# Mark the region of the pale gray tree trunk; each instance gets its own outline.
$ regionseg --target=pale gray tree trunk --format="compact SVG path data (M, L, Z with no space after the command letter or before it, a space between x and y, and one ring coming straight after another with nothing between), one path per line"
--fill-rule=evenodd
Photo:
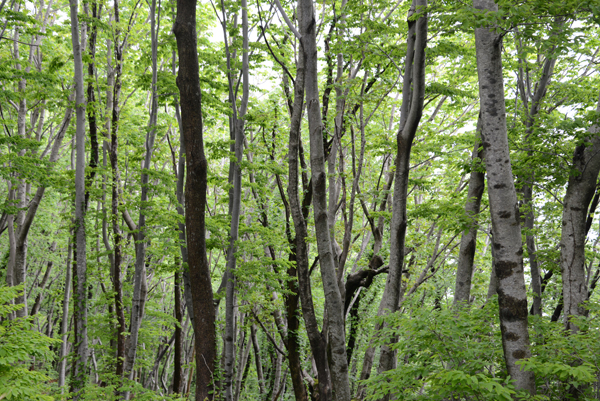
M524 217L523 225L525 228L526 245L530 268L531 278L531 288L534 295L533 297L532 314L542 316L541 280L537 255L536 240L534 233L535 220L533 188L535 181L535 175L533 171L525 174L524 177L519 177L523 180L522 193L523 193ZM519 59L519 74L518 87L522 102L526 112L525 123L526 131L524 140L528 141L534 133L534 126L535 120L540 111L541 103L547 92L547 89L554 71L554 66L556 62L556 58L554 54L557 46L553 46L549 51L543 66L540 78L534 85L535 90L530 100L527 94L531 92L525 88L532 88L530 80L529 81L530 74L523 71L523 65L527 65L525 60ZM557 29L561 30L564 23L561 18L557 22ZM533 150L528 150L527 155L532 158L534 154Z
M142 166L140 206L137 237L136 242L136 254L134 278L134 287L131 312L129 345L124 367L124 374L131 382L133 379L135 362L136 358L139 334L143 317L147 293L146 274L146 251L147 245L145 237L147 207L149 179L148 171L150 167L156 134L156 128L158 105L157 78L157 62L158 32L160 28L160 8L157 12L156 0L152 0L150 13L151 23L152 69L151 107L145 146L145 158ZM128 391L123 399L128 399Z
M588 284L585 268L586 219L589 206L594 194L600 169L600 124L595 123L589 130L589 136L575 148L572 167L563 204L562 229L560 247L560 260L563 282L563 302L565 327L574 333L578 331L578 327L569 320L571 316L587 316L587 311L583 303L588 299ZM600 99L596 111L600 113Z
M454 299L454 305L458 305L462 303L466 304L470 303L470 298L471 282L473 274L474 260L477 242L478 221L482 197L484 190L485 173L481 169L479 161L483 162L484 158L484 151L480 141L481 123L481 117L478 118L476 137L477 138L472 155L472 164L467 196L467 201L465 207L465 215L471 220L469 230L462 233L456 277Z
M494 266L497 279L497 289L504 356L507 369L517 388L535 394L535 382L533 373L521 369L515 362L531 356L527 317L527 298L523 268L523 253L519 215L516 192L510 159L507 134L502 67L502 36L495 32L494 28L483 27L475 29L477 63L482 124L482 142L485 149L486 170L488 175L488 193L490 206L495 260ZM473 0L474 7L478 10L495 12L498 8L492 0Z
M225 368L224 376L225 396L225 401L232 401L234 396L233 381L235 361L235 310L234 306L235 296L235 282L236 256L241 204L241 165L244 136L244 126L249 94L249 54L248 31L248 16L246 0L241 0L242 14L242 36L243 40L242 61L242 97L238 114L235 100L234 83L231 72L228 74L229 82L229 95L233 114L232 121L235 143L235 162L231 164L233 171L232 179L233 183L233 191L231 201L231 214L230 241L227 255L226 286L225 348L224 352ZM227 61L230 66L230 58L229 49L227 47Z
M71 259L72 251L72 237L73 239L72 231L69 231L70 235L69 240L67 256L65 278L65 284L63 298L63 311L61 327L61 337L62 341L59 354L58 385L61 389L63 395L65 391L64 384L65 386L66 368L67 360L68 340L69 314L69 306L71 287L70 288L71 282L72 263Z
M323 125L320 107L317 68L316 23L312 0L299 0L299 5L301 18L300 23L301 45L306 68L305 73L305 86L310 138L310 155L313 191L314 217L320 268L325 298L325 305L327 314L328 334L331 349L330 366L334 399L340 401L350 401L350 391L346 353L344 316L343 311L343 304L336 274L336 266L330 234L328 219L325 159L323 144Z
M85 132L86 109L83 74L82 51L79 34L79 23L77 13L78 5L76 0L70 0L71 31L74 62L75 90L76 120L76 135L75 216L76 280L77 286L73 288L75 299L74 306L76 333L74 340L75 348L75 360L73 370L73 400L78 400L84 397L83 391L87 381L87 368L88 350L87 327L87 276L86 253L85 204Z
M38 188L33 198L29 199L29 184L19 178L16 193L17 205L20 209L13 221L16 225L14 247L10 246L9 251L15 251L9 258L11 262L11 269L13 285L25 284L26 280L27 264L28 234L45 190L44 185ZM27 117L28 111L26 99L24 95L27 84L26 78L22 78L18 84L18 91L23 94L23 98L19 101L17 116L17 135L22 138L30 138L31 134L27 133ZM51 0L46 7L45 15L42 22L39 34L32 37L29 49L28 64L22 71L27 74L31 72L31 66L36 62L36 49L40 46L45 33L52 5ZM26 286L21 294L15 300L15 304L23 304L23 308L16 311L16 317L25 317L28 312ZM15 29L14 54L16 61L16 69L20 71L22 67L19 61L19 30ZM61 136L57 136L54 141L53 151L54 158L51 164L56 162L58 156L54 149L61 146L64 131ZM42 19L44 12L44 4L40 3L37 19ZM38 122L38 128L40 133L43 126L43 104L42 106L41 117ZM26 150L19 152L19 156L25 156ZM32 125L35 118L32 118Z

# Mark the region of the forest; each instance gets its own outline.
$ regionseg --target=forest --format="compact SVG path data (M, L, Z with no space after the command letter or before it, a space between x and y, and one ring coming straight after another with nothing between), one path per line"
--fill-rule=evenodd
M390 401L395 400L600 400L600 222L595 216L600 198L600 0L81 0L0 0L0 400Z

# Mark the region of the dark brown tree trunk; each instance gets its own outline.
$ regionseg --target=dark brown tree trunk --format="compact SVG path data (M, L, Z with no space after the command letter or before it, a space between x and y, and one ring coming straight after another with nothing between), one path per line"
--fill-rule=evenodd
M212 390L214 377L216 353L215 314L210 273L206 253L205 230L205 217L207 182L207 162L204 151L202 115L196 28L196 0L177 0L177 14L173 29L176 37L179 61L179 71L176 82L180 92L182 127L186 151L186 166L185 207L188 261L191 282L194 286L192 290L196 359L196 401L213 400Z

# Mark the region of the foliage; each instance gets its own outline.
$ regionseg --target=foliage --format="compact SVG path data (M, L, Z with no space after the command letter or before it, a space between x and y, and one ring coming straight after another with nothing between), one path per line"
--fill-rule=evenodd
M45 336L34 329L30 319L8 319L9 315L22 307L11 302L22 290L22 286L6 287L0 285L0 397L9 401L31 400L50 401L54 399L50 395L50 378L47 374L44 364L51 360L53 356L50 347L59 343L59 342Z

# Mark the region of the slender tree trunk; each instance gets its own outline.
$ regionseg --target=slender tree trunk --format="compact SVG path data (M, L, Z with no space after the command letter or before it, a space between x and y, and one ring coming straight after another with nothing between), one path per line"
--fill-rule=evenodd
M77 13L77 0L70 0L71 34L74 60L76 120L76 136L75 213L76 265L76 286L74 286L74 311L76 330L77 335L74 340L75 348L75 358L72 387L73 391L73 400L83 399L83 393L87 380L88 341L87 336L87 276L86 253L85 204L85 123L86 111L83 72L82 53L79 34L79 23Z
M233 115L231 119L235 142L235 162L231 163L233 191L230 195L231 214L230 241L227 256L226 285L225 350L224 349L225 366L224 381L226 401L232 401L234 396L233 387L233 380L235 361L235 319L234 315L235 283L236 256L241 204L241 165L244 136L244 119L247 108L249 93L249 55L248 32L248 16L246 0L241 0L243 49L242 58L242 68L243 92L238 115L235 102L234 83L231 72L228 74L229 82L229 94ZM229 49L227 48L228 66L230 63Z
M410 155L413 141L422 115L423 107L425 83L425 51L427 39L428 25L427 13L423 14L415 22L410 18L415 13L422 13L427 4L427 0L414 0L409 15L409 29L407 41L407 51L405 72L403 86L403 100L401 114L400 128L397 137L397 150L392 212L392 220L390 224L390 266L385 289L379 308L378 315L396 312L401 297L402 277L407 220L408 180L410 169ZM395 354L388 345L383 345L381 351L379 373L395 368ZM390 338L392 343L397 340Z
M350 401L350 390L346 352L343 304L337 278L335 258L331 240L328 219L325 161L322 132L323 128L319 99L317 67L316 24L312 0L299 0L300 30L302 37L302 48L305 65L305 86L310 138L310 155L313 191L314 217L320 268L325 298L325 305L327 314L328 338L331 349L330 368L334 399L338 401Z
M32 307L31 316L35 316L39 310L41 303L43 299L43 294L46 288L46 285L53 267L53 261L49 260L46 265L46 270L41 283L39 284L40 291L36 297L34 304ZM50 254L54 253L56 250L56 241L53 241L48 250Z
M305 58L302 51L298 54L297 73L294 88L294 100L290 125L289 148L289 170L288 197L295 230L295 245L299 292L303 317L312 352L317 369L320 401L328 401L332 399L332 393L331 382L327 357L327 343L325 338L319 330L314 309L309 273L308 250L306 240L308 236L306 223L298 192L299 184L299 155L301 151L300 134L301 121L304 102Z
M257 377L259 388L259 396L265 394L264 379L260 350L256 335L256 325L253 323L251 327L251 339L254 352L254 356L256 367Z
M152 0L150 12L151 16L152 58L152 93L151 108L145 147L145 156L141 178L141 193L138 230L136 241L136 254L134 278L134 287L130 323L130 330L129 345L124 367L124 374L129 380L133 380L134 368L137 353L138 339L144 312L144 308L147 294L146 273L146 249L147 245L145 236L147 208L149 179L149 172L156 134L156 126L158 107L157 76L158 71L157 62L158 32L160 28L160 10L156 10L156 0ZM128 392L124 398L128 399Z
M289 292L286 296L287 336L287 348L290 372L296 401L308 401L308 397L303 379L302 371L301 349L299 339L300 322L298 313L299 299L299 292L298 283L296 279L297 275L296 263L296 252L289 256L292 263L288 269L288 275L290 278L287 282L287 288Z
M181 302L180 279L179 272L175 272L174 279L174 298L175 318L178 324L175 329L174 361L173 378L173 393L179 394L181 393L182 375L182 367L181 363L182 355L182 325L183 323Z
M526 173L523 178L524 183L522 187L524 211L524 220L523 225L525 228L526 245L529 261L531 277L531 287L534 295L531 313L535 315L542 316L541 281L534 231L535 221L533 187L535 180L535 174L533 168L531 171ZM556 46L553 46L550 50L543 67L541 77L535 84L536 89L531 100L531 107L527 108L529 104L524 80L526 80L527 88L531 87L529 80L529 74L524 74L521 66L526 62L520 58L519 79L518 84L522 102L527 114L525 122L526 129L525 140L529 141L534 132L534 126L535 120L540 110L541 103L547 92L547 89L554 71ZM558 29L562 29L563 21L559 20L557 24ZM533 150L528 150L527 155L531 158L534 154Z
M64 394L65 388L66 368L67 360L68 338L69 314L69 303L70 299L72 262L71 258L72 252L72 244L73 232L70 231L66 265L65 280L65 284L63 298L63 310L61 328L61 335L62 341L59 354L58 385L61 389L61 393Z
M177 15L173 28L176 37L179 60L179 71L176 82L180 92L182 126L186 150L186 166L185 207L188 260L191 282L195 284L192 293L193 302L196 360L196 401L213 400L212 393L216 354L215 314L210 272L206 255L205 228L205 216L207 181L207 162L204 151L201 100L196 28L196 0L177 0Z
M478 118L476 137L477 138L472 155L472 165L465 209L465 213L471 221L469 229L462 234L457 266L456 281L454 297L454 305L459 305L460 303L469 304L470 300L471 280L473 275L474 259L477 241L478 220L481 202L484 190L485 178L485 173L481 170L481 166L478 161L483 162L484 158L484 151L480 141L481 125L481 117Z
M496 275L503 349L507 369L517 389L535 393L535 382L533 373L520 369L516 362L531 355L527 322L528 310L523 268L523 252L517 199L510 159L507 134L502 67L502 37L492 29L484 27L475 29L477 66L478 70L482 125L482 141L486 154L486 169L488 176L488 192L491 214ZM473 0L474 7L479 10L493 12L498 10L497 5L491 0Z
M117 349L115 371L117 378L122 378L124 373L125 349L125 334L126 330L121 277L122 251L122 235L120 227L119 196L120 177L118 155L118 132L119 126L122 62L122 54L123 48L120 42L120 19L119 0L114 0L113 6L115 29L115 41L114 45L115 59L114 75L111 117L111 128L110 159L112 172L111 189L112 196L111 203L111 218L113 234L113 257L114 261L113 286L115 301L115 312L117 320L116 334L117 342Z

